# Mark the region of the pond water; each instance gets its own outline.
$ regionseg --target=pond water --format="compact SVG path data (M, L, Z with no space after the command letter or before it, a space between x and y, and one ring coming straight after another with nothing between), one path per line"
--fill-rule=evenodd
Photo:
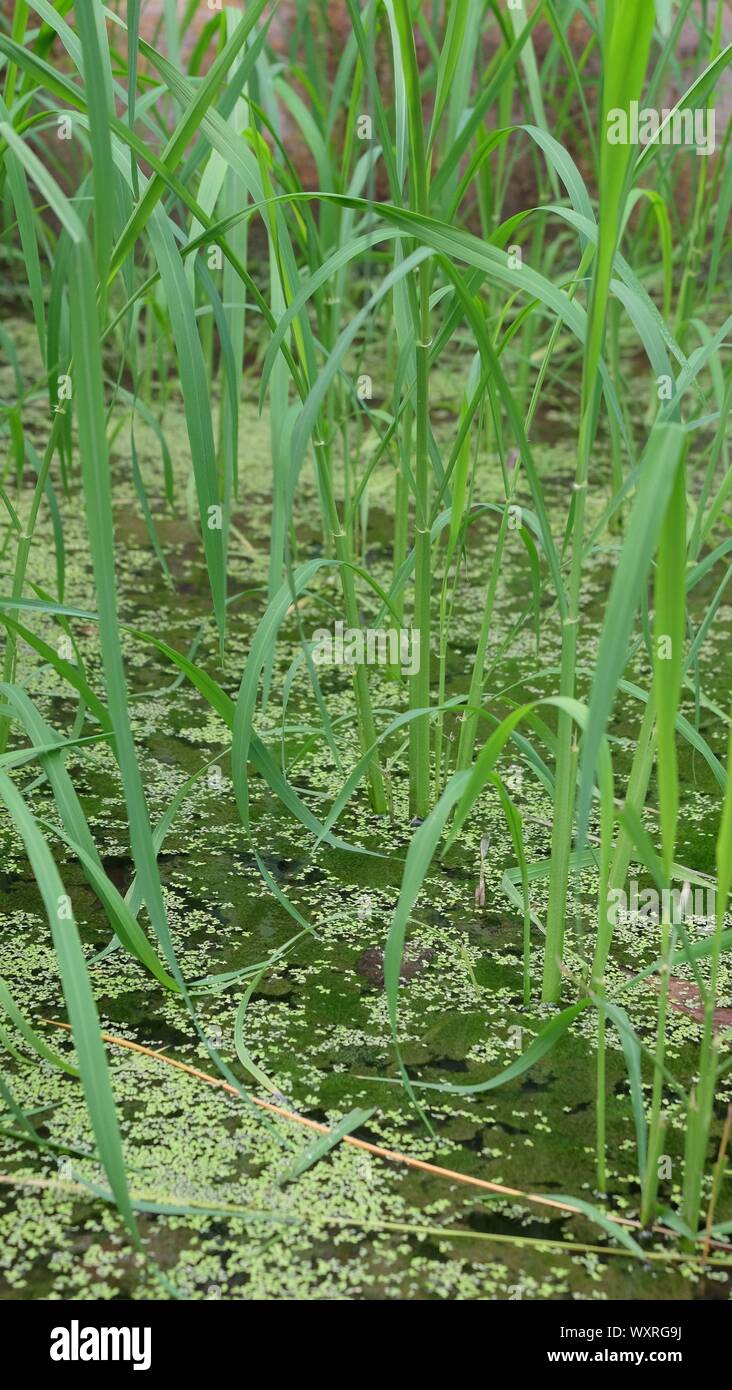
M49 1067L9 1063L14 1092L51 1148L41 1153L0 1132L0 1293L7 1298L165 1298L158 1270L187 1298L282 1299L729 1298L731 1270L669 1259L670 1243L648 1238L644 1260L623 1253L589 1217L494 1193L340 1145L293 1181L284 1181L314 1135L168 1064L166 1058L216 1070L182 1003L159 987L120 947L107 952L112 930L75 861L56 839L52 845L81 930L103 1029L150 1049L154 1056L111 1045L108 1051L132 1188L154 1204L188 1207L188 1214L140 1216L146 1259L134 1252L117 1213L92 1191L102 1181L78 1082ZM466 1175L534 1194L580 1199L620 1215L638 1214L637 1156L627 1070L619 1038L608 1033L608 1196L595 1193L595 1017L582 1013L570 1033L525 1075L483 1095L421 1091L432 1133L400 1085L379 964L410 838L405 774L393 768L394 820L371 816L360 792L349 802L336 829L354 851L317 847L251 775L252 837L242 829L231 789L227 728L161 654L130 636L124 639L133 723L153 824L163 815L183 780L211 761L184 801L162 845L160 869L176 953L193 995L204 1032L242 1085L310 1119L334 1124L355 1106L372 1111L358 1137ZM533 1003L522 1005L522 917L500 887L516 856L496 798L487 793L443 864L435 861L413 915L398 1021L401 1053L412 1080L469 1085L498 1073L524 1050L554 1011L536 1003L542 963L542 933L532 931ZM242 413L241 490L231 547L229 593L245 595L231 606L225 665L219 668L199 539L186 507L189 458L180 402L171 398L164 423L175 475L175 506L166 506L159 443L139 422L134 436L172 586L167 585L151 545L131 479L128 421L113 444L120 617L186 653L197 640L196 657L233 696L265 601L270 527L269 424L256 411L253 383ZM4 816L0 820L0 973L34 1024L65 1017L57 966L40 898L20 843ZM269 702L255 722L310 807L322 818L344 779L321 733L302 667L294 673L284 714L281 696L298 649L296 623L288 620L280 634ZM518 539L501 574L488 685L498 715L508 700L555 690L559 647L555 615L547 604L538 652L530 622L500 653L531 590L525 554ZM126 814L113 755L100 740L66 759L108 874L123 892L131 880ZM496 528L490 513L475 524L449 649L448 694L465 692ZM720 796L706 762L681 746L683 797L678 860L701 872L712 872ZM657 956L656 933L627 921L617 931L607 989L627 1009L642 1041L652 1043L656 1004L652 984L628 991L628 977ZM534 444L555 529L564 524L574 441L558 399L535 425ZM79 481L62 496L67 604L93 611L95 604ZM549 856L551 799L513 749L504 759L506 783L521 810L530 860ZM23 645L19 676L44 715L62 733L72 728L77 706L57 674ZM700 1033L687 973L681 968L668 1028L668 1066L685 1083L692 1074ZM379 582L390 580L390 469L369 490L367 561ZM592 950L594 870L573 878L569 923L570 969L577 972ZM724 606L702 657L701 686L726 709L730 678L730 609ZM614 558L610 548L588 563L581 641L588 662L595 648ZM358 756L347 673L321 672L345 770ZM320 553L321 533L315 484L306 470L298 499L298 561ZM673 1207L681 1192L684 1114L672 1098L662 1199ZM628 696L612 724L618 778L627 772L642 707ZM56 559L47 513L32 548L33 582L55 594ZM300 610L307 631L329 622L327 597L337 602L336 578L326 578ZM103 690L94 623L71 623L92 684ZM456 378L446 371L432 383L440 430L449 441ZM405 688L385 670L374 670L371 686L379 710L402 709ZM254 981L241 1036L261 1079L254 1080L237 1059L233 1028L243 993ZM486 456L478 469L476 503L498 499L497 466ZM726 733L709 706L701 706L700 729L721 757ZM41 399L23 415L37 448L43 444L47 418ZM41 780L28 793L34 812L55 821L52 799ZM256 858L312 930L304 933L261 876ZM481 838L487 836L485 906L476 907ZM61 634L47 615L33 615L33 628L55 645ZM18 319L7 326L24 360L30 329ZM716 586L712 576L692 595L692 617ZM543 917L546 883L532 885L532 910ZM732 1008L732 979L724 969L720 1005ZM729 1074L718 1096L718 1122L732 1096ZM609 496L600 459L597 516ZM29 790L38 770L28 766L14 775ZM732 1218L732 1200L723 1193L716 1219ZM66 1035L47 1029L52 1045L68 1051ZM4 399L13 392L9 368L0 379ZM647 689L649 672L640 659L635 678ZM257 980L254 969L282 952ZM525 729L549 763L538 734Z

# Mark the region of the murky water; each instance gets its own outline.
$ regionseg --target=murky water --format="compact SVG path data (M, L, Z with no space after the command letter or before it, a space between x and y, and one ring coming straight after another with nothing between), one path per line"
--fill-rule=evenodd
M288 1107L311 1119L333 1122L355 1107L374 1108L358 1136L464 1174L530 1192L578 1197L595 1204L594 1019L583 1014L570 1034L525 1076L479 1096L426 1092L431 1135L400 1084L378 966L410 838L404 773L394 769L395 819L387 824L369 815L359 795L345 808L337 833L372 853L317 848L252 775L252 838L242 830L233 797L225 726L156 650L129 637L125 642L134 726L153 823L161 817L182 781L212 759L175 819L161 850L160 867L175 949L189 984L207 1037L254 1096L271 1095L236 1059L233 1022L254 967L283 952L254 988L242 1024L247 1053ZM199 1298L727 1298L726 1271L668 1265L656 1241L645 1262L611 1252L602 1229L585 1218L506 1198L388 1162L343 1144L293 1182L282 1181L313 1136L166 1064L165 1056L214 1070L182 1004L157 986L120 948L103 955L112 931L80 871L57 840L53 846L92 964L92 980L104 1029L154 1050L155 1058L112 1046L109 1055L132 1187L157 1204L190 1205L190 1215L142 1215L145 1251L185 1296ZM552 1010L522 1003L520 916L501 890L501 876L516 860L497 802L487 794L444 864L434 864L409 929L412 969L401 990L398 1031L403 1059L412 1080L468 1085L496 1074L525 1050ZM0 1287L5 1297L166 1297L153 1269L133 1252L116 1213L79 1184L101 1181L78 1083L55 1071L10 1063L14 1091L44 1138L75 1153L41 1152L0 1134ZM185 507L188 456L182 417L174 401L164 424L177 478L173 514L164 505L159 446L138 424L136 441L156 523L176 587L166 586L148 539L130 480L128 427L115 438L119 602L122 619L185 651L199 637L196 658L234 695L264 601L269 535L268 426L249 402L242 425L241 492L230 564L230 593L259 590L233 605L225 668L219 669L198 539ZM0 972L34 1022L65 1017L57 970L39 896L19 843L0 820ZM295 623L282 629L269 702L256 724L315 813L324 816L343 779L318 726L303 672L294 675L284 716L281 693L297 649ZM559 634L550 608L544 612L538 653L530 622L503 657L499 652L530 592L526 556L518 539L501 576L490 682L499 716L512 700L555 689ZM67 759L109 877L125 892L131 879L126 820L114 759L102 741ZM635 1141L626 1067L618 1039L610 1032L608 1059L609 1210L634 1216L638 1195ZM475 524L448 655L449 694L466 690L496 524L488 515ZM707 764L684 749L680 862L711 871L720 802ZM652 1039L655 997L651 987L627 993L627 974L656 958L655 934L627 925L618 931L608 983L646 1043ZM571 457L559 402L534 430L536 454L557 528L565 512ZM79 483L73 478L69 497L58 496L64 520L67 603L94 609ZM530 859L549 855L550 798L515 754L506 758L506 783L521 809ZM20 675L48 721L68 732L76 707L57 675L23 648ZM726 606L701 657L701 689L725 707L730 681L730 609ZM389 478L369 489L368 561L381 582L390 578ZM358 757L347 676L337 670L322 677L345 768ZM592 952L592 870L575 879L569 926L573 968ZM588 566L582 639L590 663L614 558L608 552ZM700 1029L688 1009L676 1007L669 1021L668 1066L684 1081L692 1071ZM300 560L318 551L320 528L314 482L304 473L298 502ZM684 1114L671 1103L664 1199L672 1206L680 1194ZM626 772L641 706L627 698L613 726L617 776ZM55 557L46 521L33 548L33 580L55 592ZM404 687L379 670L372 681L375 703L384 712L404 707ZM73 625L90 677L102 689L93 624ZM497 498L497 467L481 460L475 502ZM256 857L312 930L305 935L259 874ZM489 834L485 907L475 908L480 839ZM699 727L720 756L724 730L703 705ZM34 812L55 819L52 801L41 784L29 794ZM701 612L715 585L712 575L692 596L692 615ZM248 1207L248 1215L196 1213L206 1203ZM321 598L301 610L307 632L321 622ZM60 635L48 616L33 617L34 629L55 643ZM540 981L542 937L533 931L532 973ZM532 888L532 908L543 915L545 880ZM732 982L724 972L721 1003L732 1005ZM720 1117L732 1093L728 1076L718 1099ZM732 1216L728 1194L720 1202L716 1219ZM26 789L35 775L28 767L15 775ZM28 330L18 321L10 326L21 344ZM448 372L439 391L456 395Z

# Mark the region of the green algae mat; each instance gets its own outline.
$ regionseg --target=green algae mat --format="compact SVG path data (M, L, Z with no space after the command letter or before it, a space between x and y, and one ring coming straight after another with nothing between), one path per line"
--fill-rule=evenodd
M732 915L730 497L729 14L725 4L640 0L354 4L104 5L27 0L0 17L3 312L0 348L0 1082L0 1297L6 1301L728 1301L732 1290Z

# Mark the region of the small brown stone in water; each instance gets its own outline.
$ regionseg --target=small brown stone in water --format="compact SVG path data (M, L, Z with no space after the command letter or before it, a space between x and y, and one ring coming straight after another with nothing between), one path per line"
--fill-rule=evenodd
M379 988L384 989L384 951L379 948L367 948L356 963L356 972L362 975L372 984ZM433 948L407 947L404 951L400 973L400 983L407 984L419 973L424 970L434 955Z

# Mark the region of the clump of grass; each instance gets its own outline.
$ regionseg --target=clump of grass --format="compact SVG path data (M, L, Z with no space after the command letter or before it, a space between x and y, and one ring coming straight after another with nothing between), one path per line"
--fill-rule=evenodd
M202 770L190 777L153 830L130 719L125 641L154 646L229 729L234 797L244 832L256 843L249 782L252 767L310 844L354 851L337 829L348 801L363 794L376 816L414 824L385 950L384 981L402 1081L424 1119L424 1089L408 1077L396 1044L402 955L411 915L435 854L448 855L491 803L505 820L516 860L502 880L523 929L522 996L531 1011L536 945L543 946L541 1002L555 1007L526 1052L499 1075L469 1087L440 1082L442 1092L477 1094L515 1079L553 1049L581 1015L594 1010L597 1029L597 1183L607 1188L606 1051L610 1029L624 1047L637 1143L641 1222L655 1222L669 1086L665 1041L671 971L708 960L698 1072L679 1085L688 1117L679 1230L689 1245L712 1238L723 1152L704 1208L716 1094L727 1064L715 1020L732 854L731 771L718 761L725 730L702 734L701 707L730 722L702 688L700 653L717 628L729 573L728 320L720 307L728 261L732 173L727 132L713 162L657 139L642 149L607 139L612 113L661 100L674 74L674 48L688 19L698 31L695 77L671 100L675 111L712 109L732 54L723 44L723 5L617 0L582 7L550 0L507 14L494 0L347 5L352 30L333 74L324 70L317 44L298 45L310 8L301 2L290 54L271 52L269 0L210 15L194 34L195 7L170 8L152 41L140 37L144 8L28 1L0 31L4 257L38 338L38 376L1 407L8 454L0 479L9 583L0 598L6 636L0 692L0 796L28 855L49 918L90 1119L111 1192L134 1240L139 1237L89 974L48 838L55 835L78 862L120 945L189 1013L219 1072L245 1102L246 1090L205 1034L171 938L157 860L165 835ZM635 861L667 892L686 871L675 862L685 806L677 756L682 741L713 770L719 793L716 921L712 938L692 942L673 920L662 919L652 969L660 977L654 1042L640 1038L608 977L615 945L608 903ZM198 526L217 654L210 662L180 653L170 635L123 625L117 606L111 443L127 429L139 511L167 583L175 583L134 441L141 425L158 436L169 508L185 504ZM228 575L249 493L240 435L241 383L256 384L272 425L271 527L266 598L243 670L233 669L227 642L236 616ZM397 670L387 685L361 662L350 673L358 755L351 767L307 626L308 603L325 600L348 629L410 627L420 658L408 683ZM315 712L311 748L328 750L342 783L328 808L310 800L289 772L286 734L279 749L259 731L277 699L276 666L284 625L297 625L304 698ZM108 739L124 788L135 883L124 898L106 873L64 756ZM82 492L95 594L103 690L74 657L75 608L64 556L63 515ZM78 715L63 732L48 723L18 670L24 647L77 694ZM551 796L550 859L531 859L520 797L508 785L509 753ZM559 401L576 460L563 511L536 440L546 401ZM597 908L579 967L565 947L568 890L588 862L597 871ZM181 393L191 459L186 499L175 497L166 436L166 400ZM582 633L590 563L609 551L614 569L596 652ZM369 500L378 480L389 498L390 580L371 563ZM476 527L491 527L493 549L476 614L463 611ZM619 694L635 699L638 717L629 770L620 775L611 719ZM33 552L45 507L55 533L57 593L34 584ZM305 554L298 524L300 491L308 478L321 511L321 553ZM58 825L38 821L22 791L29 760L53 796ZM507 636L498 621L498 593L514 566L526 591ZM0 1003L35 1055L62 1067L8 993ZM448 369L455 384L455 419L437 427L434 382ZM25 410L41 393L48 401L45 435L38 454ZM462 679L450 682L450 656L466 625L473 636ZM264 884L307 933L311 929L257 855ZM517 161L533 174L530 206L510 203ZM4 1082L3 1099L28 1142L43 1142ZM587 46L577 55L564 35L578 8L587 26ZM531 909L531 883L549 879L545 921ZM36 629L51 620L69 645L56 649ZM518 660L522 680L502 680L506 661ZM60 132L71 130L71 161L61 158Z

